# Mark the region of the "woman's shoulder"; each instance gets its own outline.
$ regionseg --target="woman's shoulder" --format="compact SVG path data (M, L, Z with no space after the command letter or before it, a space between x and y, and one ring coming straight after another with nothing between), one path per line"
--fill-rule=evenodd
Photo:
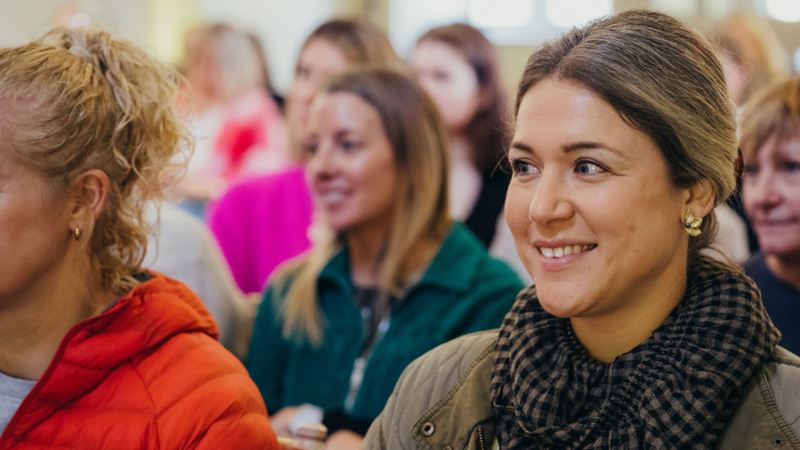
M489 394L497 329L468 334L443 344L418 358L407 367L398 381L381 415L375 420L366 437L367 448L395 448L403 446L413 435L430 437L434 434L422 428L437 429L436 436L447 441L448 437L468 435L474 424L482 422L493 414Z
M800 449L800 404L797 400L800 396L800 358L779 346L771 357L754 375L746 387L743 398L733 418L721 440L721 448L774 448L789 444L789 448Z
M504 283L510 283L522 287L522 283L514 270L506 263L490 255L486 249L465 225L456 222L443 243L433 263L446 262L449 269L474 283L484 284L488 281L498 281Z
M132 362L132 368L141 381L154 410L162 442L173 442L176 448L196 430L206 430L204 441L211 442L217 440L210 435L228 432L252 437L255 442L267 442L272 440L265 407L258 390L240 361L207 334L186 332L173 336L147 354Z

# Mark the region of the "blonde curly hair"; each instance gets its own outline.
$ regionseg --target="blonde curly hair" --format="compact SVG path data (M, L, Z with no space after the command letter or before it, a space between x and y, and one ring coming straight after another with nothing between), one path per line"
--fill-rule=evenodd
M176 73L129 42L114 39L106 32L82 29L56 28L38 40L19 47L0 49L0 102L6 110L0 123L0 132L4 137L3 148L20 162L39 171L52 182L55 188L63 190L80 174L91 169L101 169L110 179L108 198L86 241L92 268L100 277L103 287L117 293L125 292L138 282L134 278L144 258L149 227L143 216L144 203L160 195L165 168L173 167L178 150L190 147L190 138L175 108L179 79Z

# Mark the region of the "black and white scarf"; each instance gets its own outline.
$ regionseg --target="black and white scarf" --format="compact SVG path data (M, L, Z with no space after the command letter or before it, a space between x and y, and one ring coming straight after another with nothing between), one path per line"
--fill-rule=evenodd
M772 353L780 335L766 314L758 292L751 280L719 263L703 258L691 270L684 298L667 319L646 341L607 365L592 359L576 339L568 320L551 316L540 306L534 286L521 294L505 319L499 335L492 381L492 401L497 414L498 435L502 449L561 448L712 448L732 416L741 397L743 387L754 372Z

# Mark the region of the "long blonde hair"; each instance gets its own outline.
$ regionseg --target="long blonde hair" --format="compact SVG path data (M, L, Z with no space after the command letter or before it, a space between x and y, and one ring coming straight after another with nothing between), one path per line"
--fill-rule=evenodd
M114 293L125 292L137 283L134 275L140 268L146 249L148 229L143 210L146 201L159 195L164 168L169 167L178 149L189 144L190 140L174 105L178 89L177 74L130 43L114 39L106 32L78 29L56 28L39 40L19 47L0 49L0 99L4 112L0 125L3 141L0 146L24 164L38 170L51 181L56 191L64 191L78 175L90 169L101 169L110 179L108 199L86 242L92 271L99 275L103 287Z
M434 104L417 83L405 74L386 68L363 68L336 77L323 89L321 93L350 93L364 100L379 113L382 125L394 152L399 182L393 207L389 235L379 272L379 288L383 293L399 298L411 277L430 262L433 255L424 248L426 243L442 241L450 226L447 199L448 164L446 134ZM276 278L274 286L277 304L283 317L283 333L285 337L306 338L313 344L320 344L324 327L318 307L317 279L326 262L341 248L344 236L339 235L317 243L305 257L283 269ZM286 296L280 299L283 290Z

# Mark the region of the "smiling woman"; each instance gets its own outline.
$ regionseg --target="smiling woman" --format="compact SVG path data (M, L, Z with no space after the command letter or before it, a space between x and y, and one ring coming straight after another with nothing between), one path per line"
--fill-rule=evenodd
M406 369L385 409L367 434L367 448L410 448L422 442L429 448L489 448L496 443L503 449L558 448L768 448L775 439L800 446L795 397L800 391L800 359L775 345L780 337L761 303L759 292L740 269L712 260L703 253L715 235L714 206L726 200L735 186L736 137L733 104L727 94L722 71L707 42L673 18L650 11L629 11L574 29L530 56L517 94L513 141L508 155L513 171L504 210L520 256L536 284L520 294L499 330L461 338L429 353Z
M800 327L796 326L800 314L800 78L794 78L776 82L760 91L745 105L742 116L742 127L741 138L745 164L743 189L745 209L753 224L761 247L761 252L745 264L745 270L757 283L762 293L765 305L783 334L781 343L794 352L800 352Z
M346 439L357 449L361 436L388 399L391 387L407 364L436 345L469 332L497 327L522 285L509 267L489 257L484 247L466 228L451 221L447 207L447 161L444 132L433 103L414 81L397 71L373 68L351 72L335 78L315 96L309 115L308 134L303 146L308 156L307 172L316 207L331 231L329 239L316 243L311 252L288 266L271 280L257 316L247 367L263 393L278 433L288 433L314 410L333 433L330 441Z

